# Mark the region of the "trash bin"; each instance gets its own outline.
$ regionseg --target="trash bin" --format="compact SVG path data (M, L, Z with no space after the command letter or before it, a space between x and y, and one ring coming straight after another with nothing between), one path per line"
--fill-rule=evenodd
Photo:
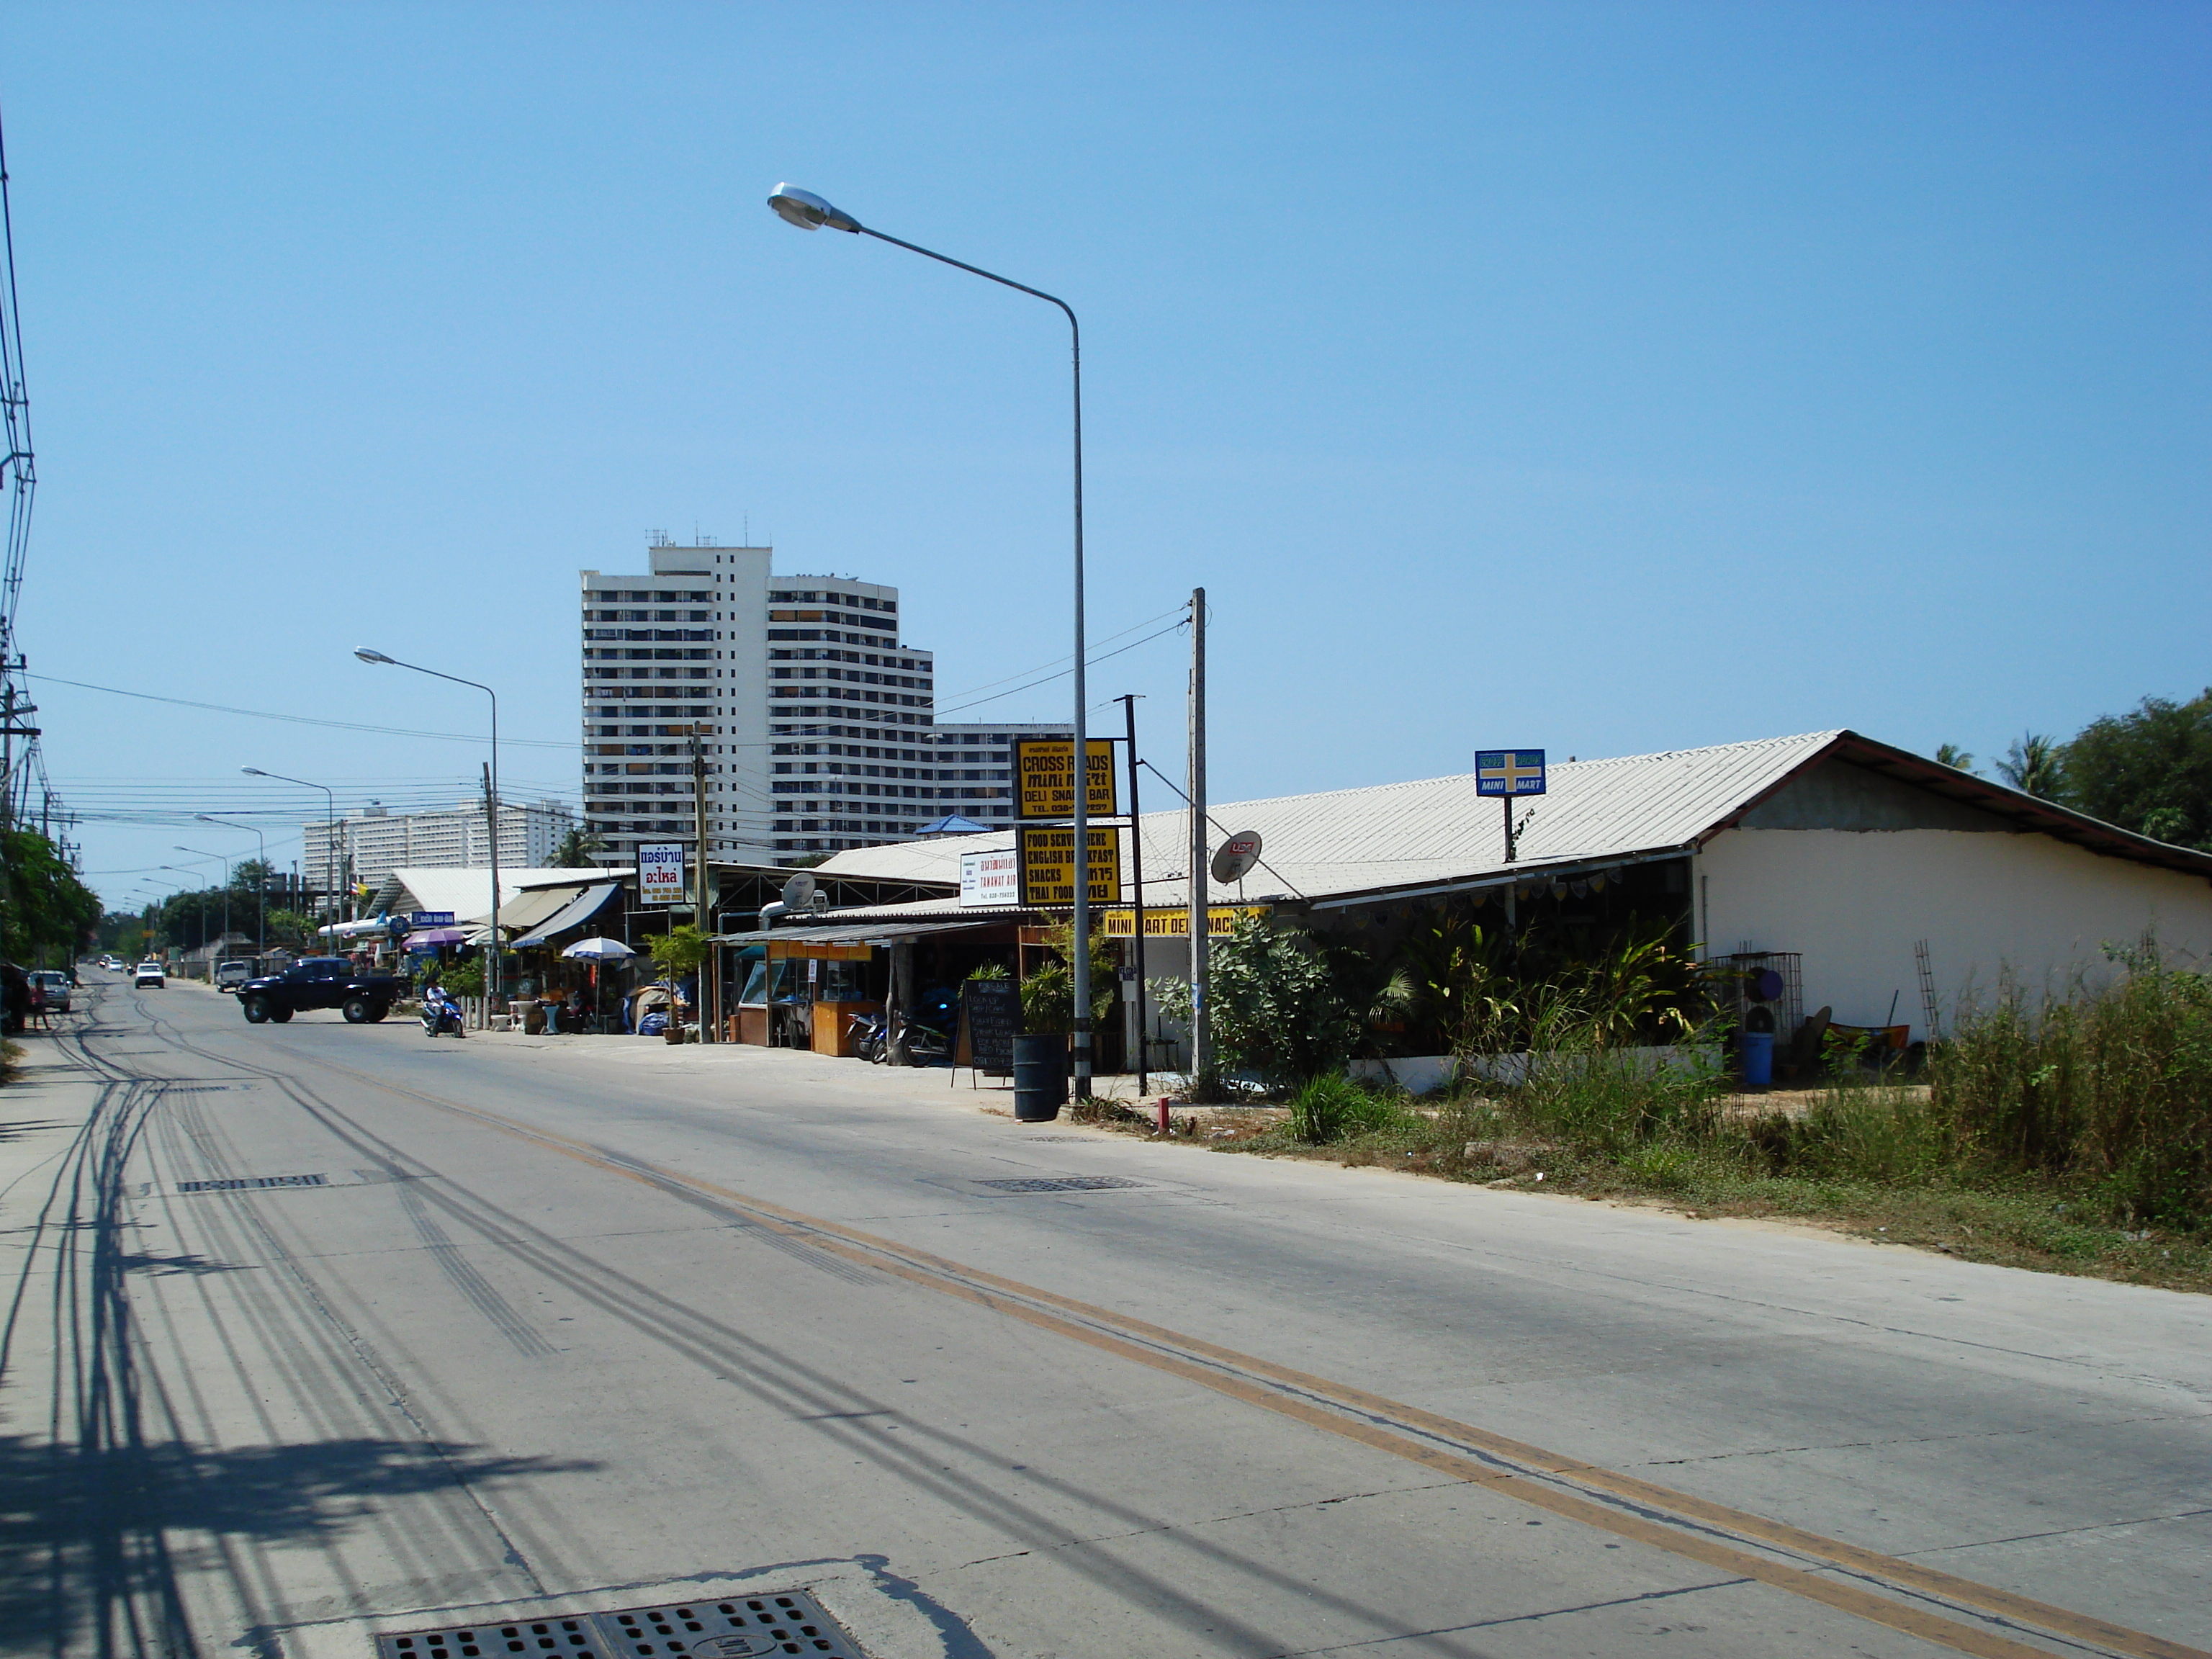
M1013 1068L1015 1116L1019 1122L1049 1122L1056 1118L1066 1097L1066 1039L1060 1034L1019 1034L1013 1038Z
M1772 1032L1757 1032L1746 1030L1740 1037L1741 1082L1746 1085L1765 1086L1771 1083L1774 1038Z

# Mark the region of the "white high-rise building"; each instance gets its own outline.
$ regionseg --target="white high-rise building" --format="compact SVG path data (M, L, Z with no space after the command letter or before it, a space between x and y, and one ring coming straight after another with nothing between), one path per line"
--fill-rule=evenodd
M696 819L688 739L696 726L706 750L709 852L714 857L764 862L904 839L949 811L994 825L1012 822L1011 736L1065 732L1066 727L933 724L933 656L902 641L897 588L840 577L772 574L770 548L657 544L649 549L649 572L635 575L582 572L583 785L587 827L601 840L600 861L626 864L639 841L691 840Z
M477 867L489 864L489 842L484 806L464 803L447 810L394 813L376 804L340 817L336 823L335 857L331 849L332 826L321 818L301 824L303 877L310 887L324 890L349 874L355 882L380 886L396 867ZM554 801L525 804L502 800L499 811L499 860L508 869L550 866L562 840L577 823L568 806Z

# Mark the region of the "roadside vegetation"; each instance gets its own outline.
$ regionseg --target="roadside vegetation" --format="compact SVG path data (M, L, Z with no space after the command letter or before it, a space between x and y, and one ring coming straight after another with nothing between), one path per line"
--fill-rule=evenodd
M2163 961L2152 943L2110 951L2110 972L2047 994L2008 983L1961 1013L1916 1075L1874 1066L1851 1044L1832 1043L1809 1086L1777 1095L1741 1093L1720 1064L1727 1039L1699 983L1700 965L1662 937L1629 930L1579 960L1544 960L1541 977L1514 973L1499 941L1462 916L1448 918L1408 945L1402 984L1364 971L1330 992L1328 945L1253 924L1217 947L1230 984L1291 970L1277 1000L1309 1012L1331 997L1346 1019L1387 1006L1419 1009L1451 1038L1458 1079L1446 1094L1421 1099L1346 1075L1346 1042L1275 1048L1273 1065L1252 1064L1268 1038L1259 1023L1216 1026L1224 1066L1254 1080L1239 1103L1181 1116L1177 1131L1212 1148L1386 1167L1456 1181L1674 1206L1698 1215L1796 1218L1884 1242L1936 1249L1962 1258L2212 1292L2212 976Z

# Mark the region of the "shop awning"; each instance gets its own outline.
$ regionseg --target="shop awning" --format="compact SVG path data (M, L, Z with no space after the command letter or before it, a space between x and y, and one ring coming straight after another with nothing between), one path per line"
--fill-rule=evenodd
M725 945L747 945L773 943L795 945L882 945L927 935L978 931L983 928L1006 926L1018 919L1018 912L1008 915L957 921L884 921L794 928L776 928L769 933L721 935L715 942Z
M618 884L604 884L587 888L542 923L531 935L514 940L513 947L517 949L544 945L554 936L589 921L621 890Z

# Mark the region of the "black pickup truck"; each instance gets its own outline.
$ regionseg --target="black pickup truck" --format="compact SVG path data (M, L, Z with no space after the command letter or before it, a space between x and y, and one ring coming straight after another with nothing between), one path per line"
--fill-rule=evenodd
M238 990L240 1006L248 1023L285 1022L302 1010L338 1008L349 1024L383 1020L404 988L390 975L360 975L350 963L342 958L303 958L279 974L246 981Z

